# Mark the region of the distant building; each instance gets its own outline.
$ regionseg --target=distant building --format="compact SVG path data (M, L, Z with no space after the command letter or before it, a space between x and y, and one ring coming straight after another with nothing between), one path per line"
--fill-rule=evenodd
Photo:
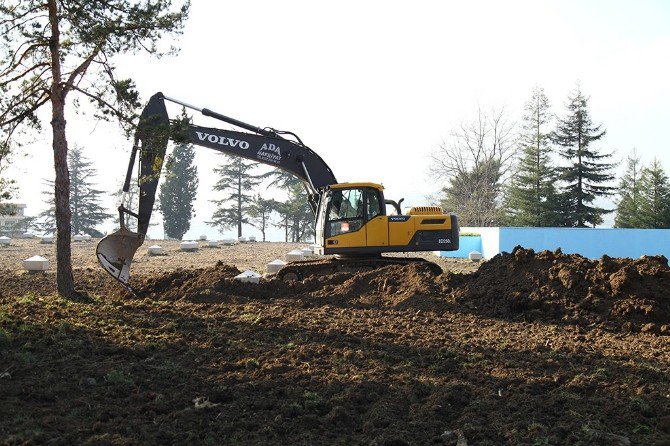
M26 204L18 203L4 203L0 205L0 232L4 234L23 234L27 228L23 224L28 218L25 213Z

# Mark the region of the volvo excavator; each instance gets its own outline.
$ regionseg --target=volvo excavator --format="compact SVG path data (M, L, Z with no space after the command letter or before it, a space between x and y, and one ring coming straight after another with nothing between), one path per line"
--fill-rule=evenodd
M146 237L162 167L169 140L203 146L229 155L242 157L287 171L302 180L307 192L307 198L315 218L315 253L327 256L318 260L290 263L279 272L283 280L298 280L313 274L323 274L344 270L373 268L385 265L424 261L420 258L382 256L382 253L457 250L459 245L459 229L456 215L445 213L439 206L425 206L413 207L404 215L401 209L402 202L385 199L382 185L370 182L338 183L332 171L320 156L304 144L296 134L267 127L260 128L223 115L206 108L200 108L158 93L151 97L140 117L126 175L123 191L129 192L135 163L139 152L139 205L136 213L122 205L119 207L120 229L102 239L96 249L97 258L104 269L131 292L130 269L134 255ZM247 131L247 132L194 125L188 120L170 120L165 102L171 102ZM132 231L124 225L128 215L137 219L137 232Z

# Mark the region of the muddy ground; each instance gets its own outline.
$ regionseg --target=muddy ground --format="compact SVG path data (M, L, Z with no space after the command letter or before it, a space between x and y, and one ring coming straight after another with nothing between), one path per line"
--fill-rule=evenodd
M231 278L241 270L260 266L288 251L285 244L262 244L184 254L168 249L169 256L138 261L132 279L141 297L131 297L95 266L91 245L75 245L76 278L84 296L78 301L57 297L52 274L25 274L15 264L22 255L4 248L0 276L0 444L170 444L555 445L670 445L670 271L664 258L588 260L574 255L520 250L491 259L475 270L468 262L442 262L442 275L423 265L393 266L357 273L346 272L287 283L270 280L258 285L236 283Z

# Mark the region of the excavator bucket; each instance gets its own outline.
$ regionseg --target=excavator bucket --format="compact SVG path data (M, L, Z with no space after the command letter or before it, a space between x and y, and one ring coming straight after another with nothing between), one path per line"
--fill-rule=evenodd
M123 227L117 231L104 237L98 244L96 250L96 254L99 262L104 269L112 276L132 292L133 291L129 284L130 270L133 258L137 250L143 244L144 236Z

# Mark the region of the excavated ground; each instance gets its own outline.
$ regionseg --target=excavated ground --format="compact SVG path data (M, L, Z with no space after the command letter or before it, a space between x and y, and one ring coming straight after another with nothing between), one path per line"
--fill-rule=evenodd
M664 257L589 260L576 255L518 249L494 258L470 274L447 271L437 276L427 265L391 266L359 273L341 273L285 283L270 279L258 285L235 282L237 267L221 262L205 268L172 269L159 273L140 272L132 278L140 298L128 294L95 267L76 271L84 296L77 302L56 297L52 274L35 275L6 271L0 282L0 444L206 444L535 445L670 445L670 270Z

